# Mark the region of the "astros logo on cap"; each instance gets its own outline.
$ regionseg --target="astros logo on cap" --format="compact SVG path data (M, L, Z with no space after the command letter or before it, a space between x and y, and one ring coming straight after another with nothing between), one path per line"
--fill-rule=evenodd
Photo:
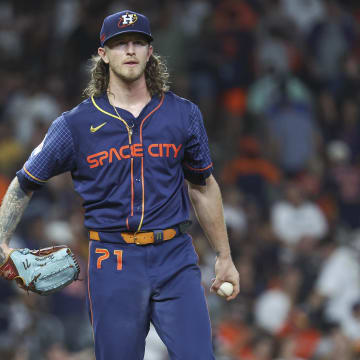
M138 18L136 14L132 13L126 13L126 14L121 16L119 21L117 25L118 25L119 28L123 28L134 24L137 20Z

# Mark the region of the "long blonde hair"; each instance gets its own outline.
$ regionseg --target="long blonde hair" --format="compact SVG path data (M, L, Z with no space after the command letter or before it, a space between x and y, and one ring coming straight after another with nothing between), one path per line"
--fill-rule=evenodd
M145 69L145 76L146 84L151 96L157 95L160 96L165 92L169 90L169 75L166 64L160 55L152 54L150 57ZM109 65L104 62L100 56L96 55L91 57L89 69L91 78L83 92L84 96L88 97L101 95L108 90L109 80Z

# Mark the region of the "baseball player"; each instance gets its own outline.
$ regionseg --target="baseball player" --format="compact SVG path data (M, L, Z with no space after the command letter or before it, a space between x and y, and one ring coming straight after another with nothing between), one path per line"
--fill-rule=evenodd
M143 360L146 336L151 321L168 349L171 359L192 360L214 360L211 339L211 328L195 250L191 238L186 232L189 221L189 197L201 225L216 253L215 278L210 290L216 291L225 280L233 284L234 290L227 300L235 299L239 291L239 276L232 260L223 215L220 190L212 174L213 169L201 114L197 106L169 91L167 85L167 71L159 56L153 54L152 39L148 18L134 11L122 11L105 18L100 33L100 46L91 71L91 80L85 92L89 97L73 109L60 115L51 125L43 141L32 153L9 187L1 208L0 227L1 240L0 261L10 252L9 240L34 190L41 188L52 176L68 171L72 174L75 191L81 195L85 212L85 223L89 236L88 291L89 314L94 333L96 360Z

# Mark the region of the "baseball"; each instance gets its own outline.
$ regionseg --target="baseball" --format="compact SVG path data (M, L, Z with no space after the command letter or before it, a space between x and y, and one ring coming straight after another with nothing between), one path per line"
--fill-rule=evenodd
M232 295L234 288L233 289L233 284L229 282L226 282L222 283L217 292L218 295L220 296L227 297L231 295Z

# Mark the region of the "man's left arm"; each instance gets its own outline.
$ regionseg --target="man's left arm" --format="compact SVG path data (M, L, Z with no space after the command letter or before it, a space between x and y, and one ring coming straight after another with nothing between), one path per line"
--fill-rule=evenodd
M224 281L232 283L234 286L233 294L226 299L231 301L238 295L240 287L239 282L239 274L234 265L231 255L230 247L224 219L221 193L218 185L212 174L206 180L206 185L196 185L188 182L189 195L197 217L202 228L209 241L216 253L215 273L216 277L211 287L211 291L216 292Z

